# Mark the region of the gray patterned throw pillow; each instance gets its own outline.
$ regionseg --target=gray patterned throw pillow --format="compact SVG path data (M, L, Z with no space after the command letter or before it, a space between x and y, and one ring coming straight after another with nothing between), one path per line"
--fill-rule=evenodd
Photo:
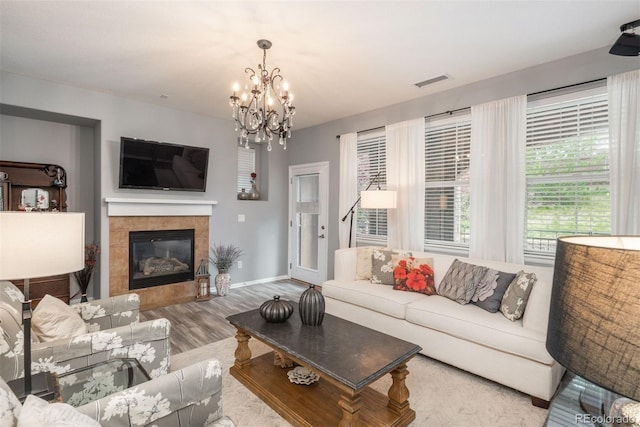
M524 313L532 288L537 279L534 273L525 273L524 271L520 271L510 284L505 293L501 304L500 309L506 318L512 321L515 321L521 318Z
M370 282L374 284L380 284L393 285L394 283L393 271L394 267L392 257L394 253L390 250L373 249L371 257L372 263L371 278Z
M438 294L453 300L461 304L466 304L470 302L475 292L477 285L485 275L488 269L487 267L479 266L465 263L455 259L441 282L438 289Z

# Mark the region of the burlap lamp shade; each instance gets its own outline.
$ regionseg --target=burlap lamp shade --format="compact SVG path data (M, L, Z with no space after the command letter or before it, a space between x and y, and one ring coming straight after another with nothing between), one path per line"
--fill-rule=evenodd
M551 356L570 371L602 387L635 400L640 400L640 236L575 236L558 239L546 346Z

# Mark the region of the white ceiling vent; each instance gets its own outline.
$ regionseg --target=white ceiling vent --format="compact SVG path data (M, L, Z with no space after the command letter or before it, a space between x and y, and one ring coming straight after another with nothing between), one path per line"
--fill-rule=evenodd
M445 80L451 79L450 75L445 74L443 74L438 76L413 84L419 88Z

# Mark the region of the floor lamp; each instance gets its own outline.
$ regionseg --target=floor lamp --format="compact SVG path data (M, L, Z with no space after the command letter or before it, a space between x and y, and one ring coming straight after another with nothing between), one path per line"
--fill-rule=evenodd
M45 398L52 398L53 382L50 373L31 374L31 302L29 298L29 279L64 274L80 270L84 267L84 226L85 222L84 213L38 212L0 212L0 280L9 280L24 279L24 301L22 305L22 316L24 332L24 381L11 381L12 390L22 402L30 393Z
M598 386L634 400L640 400L640 236L574 236L558 238L546 346L551 356L570 371ZM589 396L589 390L594 387L586 387L580 397L581 410L600 409L603 404L593 405L593 395Z
M356 207L362 199L361 208L366 209L375 209L396 208L396 191L391 191L381 190L379 185L376 190L369 191L369 188L378 181L381 171L379 171L371 180L364 191L361 192L358 198L341 220L343 223L350 216L349 242L348 247L351 247L353 227L353 219Z

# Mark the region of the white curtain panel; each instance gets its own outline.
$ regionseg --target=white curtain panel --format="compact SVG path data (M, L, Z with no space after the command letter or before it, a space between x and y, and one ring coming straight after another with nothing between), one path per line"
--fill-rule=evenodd
M472 123L470 179L470 257L475 258L520 263L524 263L524 238L523 234L526 196L525 157L526 131L526 96L522 95L471 107Z
M425 121L424 117L385 126L386 137L387 189L397 191L397 209L389 209L387 229L388 245L393 248L397 248L421 252L424 248L424 233L425 185L424 180L425 172L424 167Z
M357 185L357 133L348 133L340 136L340 164L339 187L339 211L342 218L356 201L358 196ZM349 234L351 215L349 215L345 221L340 221L338 232L340 249L349 247ZM351 239L353 247L355 245L355 232L357 227L355 215Z
M608 93L610 144L610 175L612 214L612 234L633 235L640 235L640 70L636 70L607 78Z

